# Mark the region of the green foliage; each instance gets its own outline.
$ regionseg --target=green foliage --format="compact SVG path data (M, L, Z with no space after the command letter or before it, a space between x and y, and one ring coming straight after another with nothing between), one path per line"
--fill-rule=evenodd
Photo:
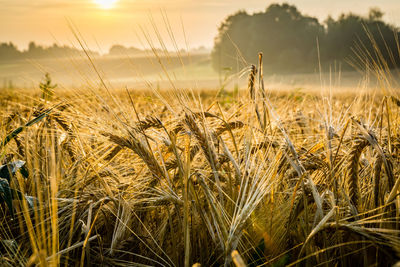
M45 76L44 81L39 84L39 86L42 92L42 98L46 100L47 101L51 100L54 94L54 90L57 86L57 84L52 84L52 81L50 76L49 73L46 73Z
M315 18L301 14L295 6L284 4L272 4L263 12L251 14L241 11L226 18L219 28L212 54L212 61L214 69L218 71L227 67L231 67L237 71L250 64L256 64L254 55L262 51L265 59L265 71L269 73L285 73L319 71L319 61L323 64L341 64L348 68L347 60L352 56L357 64L364 59L382 64L385 60L392 68L400 62L400 58L393 58L392 53L397 50L396 35L399 36L398 30L394 35L394 28L382 21L383 14L378 8L371 9L368 17L362 17L354 14L342 15L336 20L330 17L322 24ZM381 51L380 55L374 51Z
M305 94L302 92L302 88L295 88L294 90L289 93L288 98L288 99L292 99L298 102L300 102L304 100L304 98Z
M40 121L48 115L52 110L53 109L46 109L38 115L33 119L29 121L23 126L21 126L12 131L11 133L6 136L2 142L0 142L0 148L4 147L5 146L20 133L27 127L28 127Z
M289 263L291 255L288 253L284 255L271 265L271 267L282 267L287 266L288 262Z

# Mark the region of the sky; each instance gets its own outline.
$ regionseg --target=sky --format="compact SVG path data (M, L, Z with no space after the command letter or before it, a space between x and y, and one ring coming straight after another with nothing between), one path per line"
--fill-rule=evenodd
M111 8L105 9L98 2L107 0L0 0L0 42L12 42L22 49L26 49L30 40L45 46L55 43L77 46L76 40L69 26L70 22L76 27L89 47L102 53L106 53L111 45L118 44L142 48L147 47L150 41L157 47L159 46L154 28L157 28L168 49L173 47L167 26L168 24L179 48L193 48L201 46L212 48L213 40L217 33L217 27L228 15L240 10L245 10L250 13L263 11L269 4L286 2L295 5L304 14L316 17L322 22L329 14L335 18L342 13L352 12L357 14L366 15L370 7L379 7L385 14L384 19L390 23L400 27L400 0L294 0L278 1L246 0L116 0Z

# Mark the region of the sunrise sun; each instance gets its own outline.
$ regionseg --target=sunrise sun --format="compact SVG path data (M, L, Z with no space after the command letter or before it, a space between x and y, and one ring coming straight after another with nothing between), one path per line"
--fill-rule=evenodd
M105 9L109 9L113 7L114 5L118 0L94 0L96 4L98 4L100 8Z

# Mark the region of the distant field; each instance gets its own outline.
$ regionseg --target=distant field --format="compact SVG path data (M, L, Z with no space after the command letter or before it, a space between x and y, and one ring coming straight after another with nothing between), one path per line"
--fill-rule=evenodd
M46 72L50 73L52 79L64 87L77 87L90 84L98 84L99 78L87 57L72 58L46 59L23 60L12 62L0 62L0 82L7 86L11 83L16 87L34 87L43 77ZM100 57L94 57L93 61L101 76L105 80L117 86L126 85L143 84L143 80L154 80L167 79L159 76L163 69L155 56L142 56ZM212 71L208 54L196 54L188 56L184 53L180 58L173 54L169 56L164 53L160 54L160 61L165 68L169 71L177 69L181 72L180 68L184 65L188 68L196 71L197 75L203 79L216 79L217 75ZM175 73L182 79L192 79L193 74L185 75L181 73ZM171 79L176 79L173 73Z
M217 72L211 68L211 60L209 54L196 54L188 56L184 53L180 58L173 54L167 57L164 53L160 58L160 63L154 55L146 56L94 57L93 62L104 81L113 88L123 88L127 86L131 88L148 88L148 81L153 87L164 88L172 88L171 80L176 87L217 89L224 86L228 89L232 89L237 86L241 87L246 86L247 81L245 77L240 76L233 71L225 71ZM13 62L0 62L0 87L6 88L10 87L35 88L43 78L45 73L49 72L54 82L65 88L87 86L98 87L100 80L89 60L85 57L78 58L43 59L29 60L24 60ZM345 90L355 87L366 86L372 88L376 88L380 86L378 79L371 73L367 75L354 71L341 72L337 71L330 71L327 66L320 75L319 70L313 73L299 74L287 74L283 75L265 73L265 81L267 86L272 89L287 89L298 88L318 90L322 88L331 87L337 90ZM398 71L393 71L391 79L397 87Z

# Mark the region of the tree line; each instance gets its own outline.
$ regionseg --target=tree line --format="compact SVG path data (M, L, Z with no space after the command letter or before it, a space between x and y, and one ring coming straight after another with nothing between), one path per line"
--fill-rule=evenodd
M19 50L17 46L11 42L6 42L0 43L0 60L7 61L11 61L21 59L50 58L58 58L76 56L83 55L83 50L64 45L62 46L56 44L46 47L47 46L38 45L33 41L29 43L27 50ZM133 47L126 47L122 45L114 44L116 45L111 46L108 52L105 56L114 56L135 55L140 54L145 52L147 50L143 50ZM90 50L89 53L93 56L97 56L101 55L98 52Z
M344 69L361 68L368 64L377 64L389 68L398 67L400 62L399 49L399 41L400 34L399 29L383 21L383 14L378 8L372 8L366 17L351 13L340 15L336 20L329 16L322 24L316 18L302 14L295 6L287 4L272 4L262 12L250 14L244 11L240 11L227 17L218 28L218 34L214 41L214 47L211 55L213 68L218 71L225 69L232 69L237 72L243 67L251 63L256 64L258 52L262 52L264 59L264 69L270 73L293 73L318 71L320 65Z
M55 44L47 47L39 45L32 41L29 44L27 50L19 50L17 46L11 42L6 42L0 43L0 61L10 61L22 59L49 58L56 58L69 57L74 56L83 55L83 51L79 49L73 47L65 46L67 45L62 46ZM103 56L127 56L144 55L147 53L152 53L153 50L144 50L134 47L128 47L116 44L111 46L107 53ZM207 53L207 51L204 47L200 47L191 50L192 53ZM93 56L99 56L99 53L95 51L87 51ZM156 52L161 53L164 51L161 49L155 49ZM181 50L180 52L185 52L185 50Z
M66 45L62 46L55 44L51 45L53 46L46 47L39 45L32 41L29 44L27 49L22 51L18 49L16 45L11 42L0 43L0 60L7 61L23 59L46 58L68 57L70 56L79 55L83 52L76 48L70 47ZM88 51L95 56L99 54L94 51Z

